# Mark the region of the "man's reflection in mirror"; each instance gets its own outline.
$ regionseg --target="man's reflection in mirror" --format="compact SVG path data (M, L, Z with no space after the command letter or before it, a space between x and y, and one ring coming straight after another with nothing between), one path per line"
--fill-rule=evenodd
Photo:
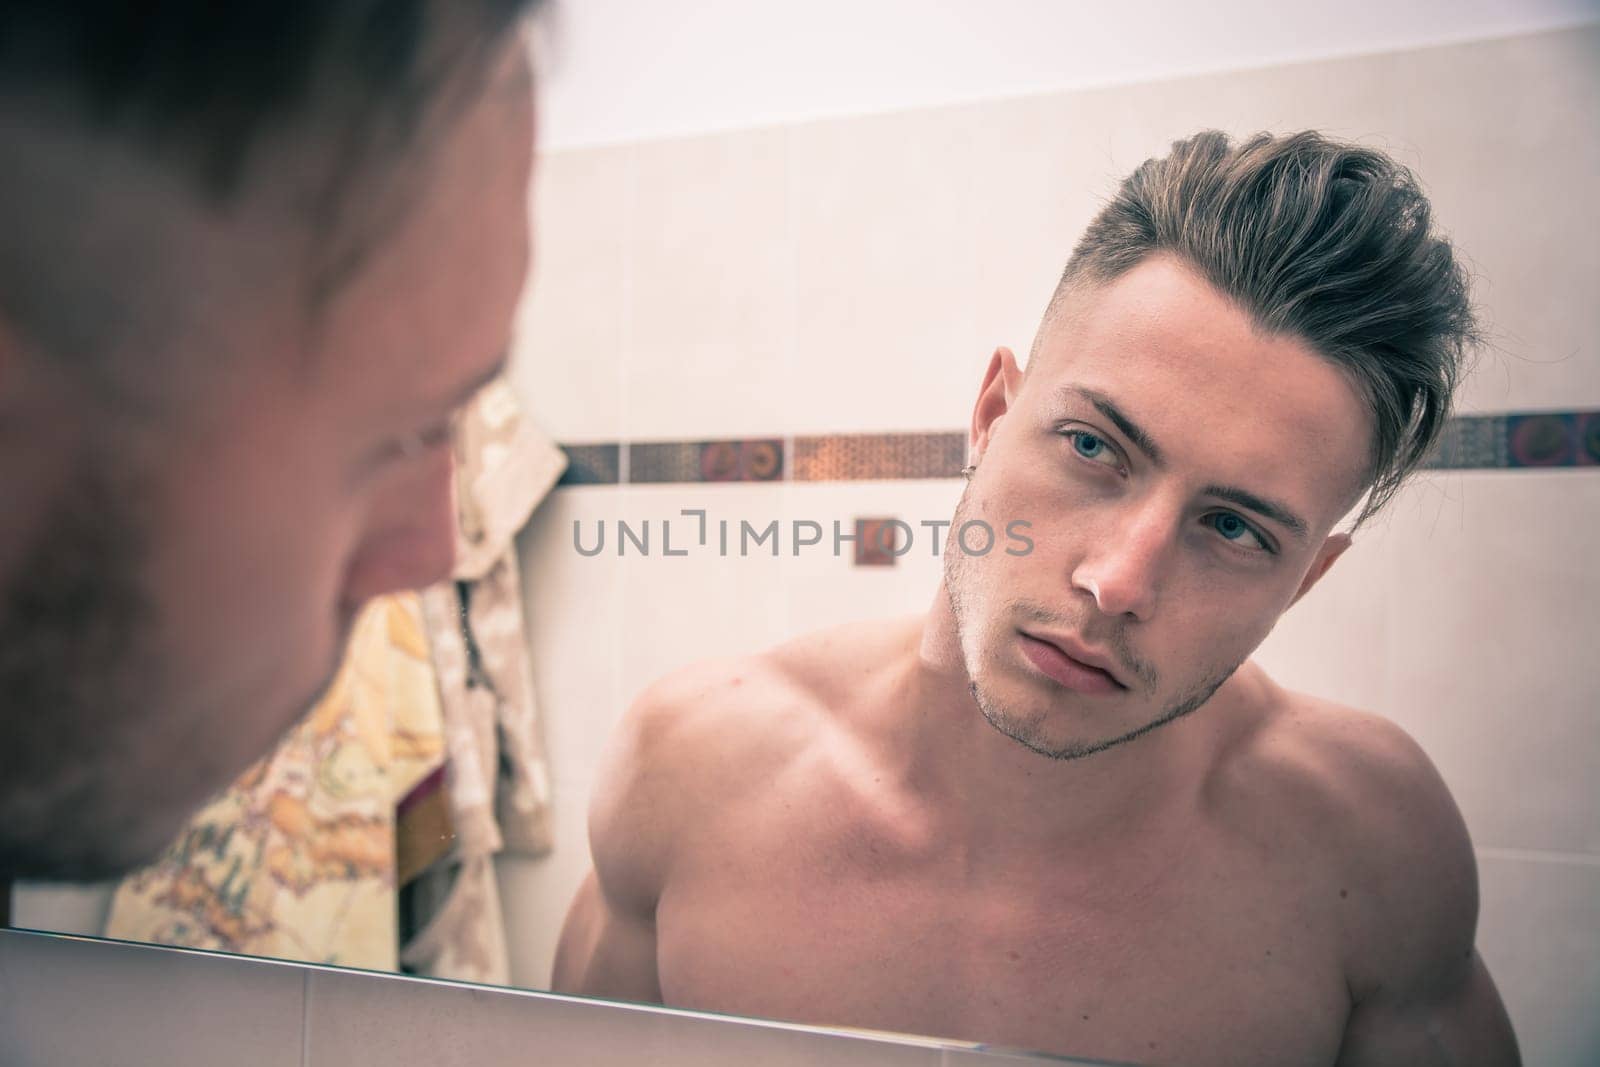
M500 370L528 259L527 201L533 127L530 75L516 1L331 2L283 5L7 3L0 22L0 460L0 878L97 878L150 859L198 804L266 750L327 684L359 606L385 591L424 586L449 572L453 533L447 429L453 412Z
M1311 589L1423 458L1440 431L1476 332L1464 274L1412 176L1382 154L1309 134L1235 142L1205 132L1138 168L1090 225L1072 254L1023 369L1004 347L992 355L971 415L969 479L944 550L943 582L925 616L815 632L753 657L694 665L656 683L637 699L615 739L590 812L595 870L572 905L555 965L557 988L724 1012L924 1033L1128 1061L1204 1064L1506 1064L1518 1058L1506 1014L1474 945L1478 900L1474 857L1461 816L1427 757L1389 720L1281 688L1249 659L1282 613ZM972 519L999 530L1026 520L1030 549L967 553L956 535Z

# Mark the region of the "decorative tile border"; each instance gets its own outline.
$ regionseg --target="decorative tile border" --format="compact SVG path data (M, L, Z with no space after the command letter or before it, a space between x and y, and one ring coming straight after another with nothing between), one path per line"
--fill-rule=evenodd
M1461 416L1450 420L1425 469L1539 468L1600 465L1600 411L1574 411Z
M958 477L965 462L966 433L955 432L852 434L795 437L793 481L895 480Z
M562 446L567 455L568 465L560 480L558 485L617 484L620 479L620 446L614 443L589 445L568 445Z
M1600 411L1587 412L1546 413L1507 416L1506 435L1511 466L1600 466Z
M784 481L784 441L771 439L681 442L636 443L629 445L629 481L637 483Z
M966 459L966 433L959 431L794 436L790 439L776 438L592 444L565 446L570 463L560 485L620 484L623 458L627 458L628 483L805 482L957 478ZM1600 467L1600 410L1469 415L1451 418L1423 469L1437 470L1524 469L1559 467Z

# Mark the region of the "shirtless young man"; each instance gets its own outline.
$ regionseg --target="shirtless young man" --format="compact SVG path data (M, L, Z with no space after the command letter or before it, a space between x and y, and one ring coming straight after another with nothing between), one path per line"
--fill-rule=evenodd
M1126 1061L1197 1065L1509 1064L1519 1059L1508 1019L1475 945L1476 865L1463 821L1428 758L1390 721L1283 689L1246 658L1352 542L1334 526L1367 494L1363 517L1382 505L1438 435L1473 327L1463 278L1410 177L1382 155L1306 135L1233 144L1205 133L1136 170L1076 248L1023 371L1005 348L992 356L971 418L971 476L953 523L1029 521L1030 553L970 555L948 541L943 584L926 617L835 628L746 659L693 666L651 686L626 717L595 796L590 829L596 868L573 903L555 965L556 988L738 1014L923 1033Z

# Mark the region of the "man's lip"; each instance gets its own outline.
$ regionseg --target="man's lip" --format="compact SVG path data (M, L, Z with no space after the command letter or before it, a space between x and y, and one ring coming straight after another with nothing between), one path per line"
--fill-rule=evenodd
M1053 646L1068 658L1084 666L1096 669L1107 675L1111 680L1124 689L1129 688L1114 667L1114 661L1110 656L1087 647L1069 638L1026 631L1022 631L1025 636Z

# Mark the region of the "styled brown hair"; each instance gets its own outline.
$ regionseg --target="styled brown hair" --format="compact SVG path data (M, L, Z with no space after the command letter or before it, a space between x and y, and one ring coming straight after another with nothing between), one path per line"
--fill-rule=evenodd
M1375 426L1367 480L1370 491L1356 525L1380 510L1429 452L1449 416L1452 398L1469 351L1479 340L1466 279L1449 243L1432 224L1430 205L1410 171L1379 151L1333 141L1311 131L1285 136L1259 134L1236 146L1220 131L1206 131L1173 144L1170 155L1142 163L1089 225L1070 257L1046 317L1080 284L1105 285L1158 250L1174 254L1247 312L1265 332L1298 337L1343 370L1370 405Z

